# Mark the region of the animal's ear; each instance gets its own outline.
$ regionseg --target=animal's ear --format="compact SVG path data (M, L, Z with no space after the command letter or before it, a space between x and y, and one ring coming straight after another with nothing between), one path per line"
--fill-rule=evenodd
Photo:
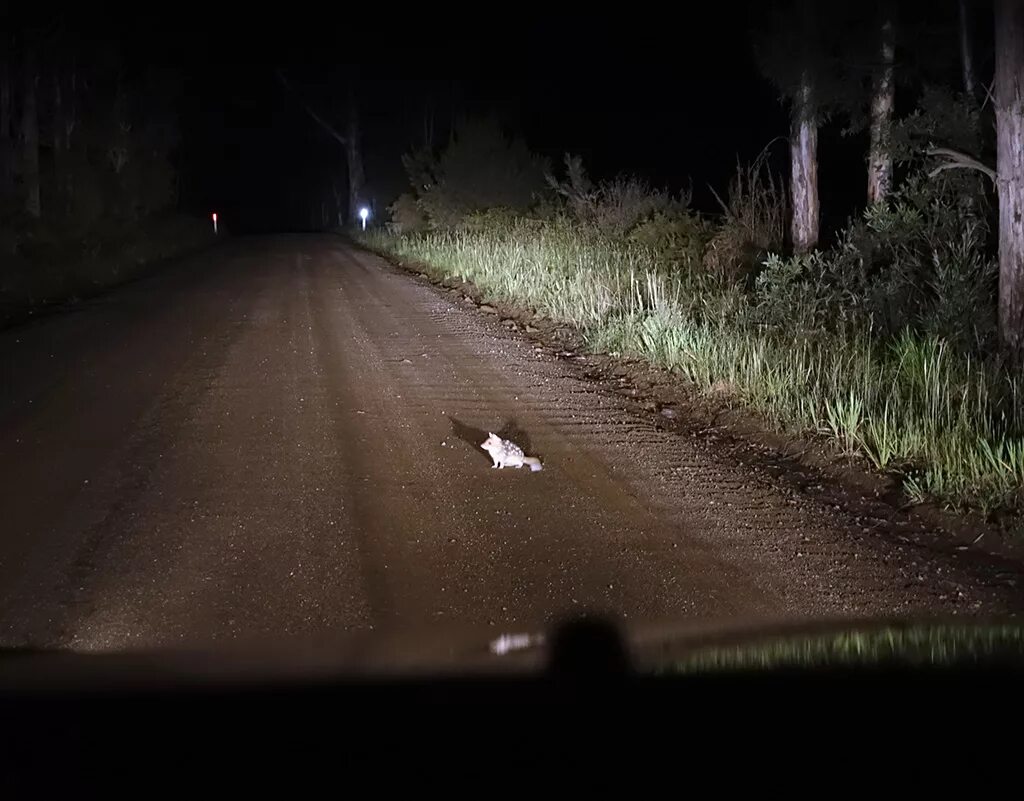
M489 438L493 438L495 436L492 432L488 432L488 434Z

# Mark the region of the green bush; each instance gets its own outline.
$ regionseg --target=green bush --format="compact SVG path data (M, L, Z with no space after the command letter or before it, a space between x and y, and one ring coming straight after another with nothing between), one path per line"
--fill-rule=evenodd
M497 207L526 211L544 191L545 161L531 153L521 139L507 137L496 120L489 118L469 118L459 125L452 140L438 156L423 151L406 156L404 161L411 183L416 206L433 229L456 229L470 213ZM399 211L409 211L406 202Z
M645 220L634 226L628 236L629 241L652 250L658 259L679 268L692 270L701 264L705 248L712 233L712 226L700 216L683 211L674 215L659 211L650 219Z
M578 222L593 227L601 234L612 237L626 237L644 222L675 220L685 216L690 201L686 195L675 198L666 191L653 188L646 182L634 177L621 176L595 185L588 176L580 157L567 154L565 158L566 178L562 181L549 172L546 177L548 184L564 201L570 216Z
M409 233L414 233L426 230L430 226L426 215L421 209L414 196L408 193L404 193L397 198L389 208L391 223L395 231L402 234Z

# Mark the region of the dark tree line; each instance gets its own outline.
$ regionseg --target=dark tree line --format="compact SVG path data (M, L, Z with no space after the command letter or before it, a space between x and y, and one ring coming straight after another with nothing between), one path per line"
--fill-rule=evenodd
M818 128L835 117L844 118L851 127L866 126L870 135L866 163L867 204L885 203L892 189L895 153L894 128L913 110L896 108L896 88L901 81L915 87L940 80L941 66L956 63L957 85L949 85L965 113L993 123L996 165L987 164L983 155L948 146L937 136L916 142L921 151L936 160L931 175L936 178L948 170L975 170L992 178L998 203L999 303L1000 338L1015 360L1024 360L1024 0L943 0L932 5L894 0L821 4L808 0L794 0L773 6L772 15L755 36L763 71L774 81L790 111L790 198L792 211L790 235L796 253L813 250L819 242ZM979 73L976 22L985 18L994 34L994 73L989 84ZM929 30L935 10L945 11L957 28L950 34Z
M4 33L0 53L0 203L4 227L20 227L36 222L68 232L86 230L105 221L135 221L175 205L179 180L173 162L179 139L176 100L181 90L179 75L132 62L115 47L85 40L58 23L48 28Z

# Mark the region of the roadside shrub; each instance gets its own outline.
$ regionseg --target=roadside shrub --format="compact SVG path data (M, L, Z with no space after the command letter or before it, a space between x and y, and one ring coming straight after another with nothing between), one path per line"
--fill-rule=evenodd
M633 176L621 176L595 184L590 180L580 157L567 154L565 158L566 177L562 181L549 172L546 177L549 185L564 201L571 217L581 223L593 227L604 236L623 239L643 222L678 220L685 217L690 199L686 194L675 198L666 191L653 188L646 182Z
M755 161L744 167L737 161L736 173L730 182L726 202L717 197L723 213L722 222L709 241L704 254L704 266L707 270L733 279L750 278L770 252L781 252L785 237L788 203L782 182L771 174L767 161L767 149Z
M652 218L639 223L632 230L627 240L652 250L658 259L675 268L692 270L701 264L705 248L712 232L710 224L699 216L684 211L676 214L657 212Z
M507 137L494 118L469 118L459 125L451 142L435 159L432 154L422 152L408 156L405 160L417 206L433 229L449 229L458 227L469 213L499 207L525 212L545 190L546 161L531 153L522 139Z
M389 208L391 223L395 232L401 234L414 233L426 230L429 224L428 219L411 193L404 193L397 198Z

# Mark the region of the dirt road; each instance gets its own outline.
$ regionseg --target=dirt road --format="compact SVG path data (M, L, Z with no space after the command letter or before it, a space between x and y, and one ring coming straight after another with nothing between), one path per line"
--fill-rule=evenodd
M0 539L0 644L102 649L256 636L466 623L523 626L586 610L606 610L632 619L781 620L855 615L1007 612L1024 608L1015 569L979 558L957 560L887 538L825 502L792 493L699 440L660 430L627 403L586 378L581 368L418 279L327 236L295 236L237 241L81 307L0 333L0 478L4 497ZM544 471L494 470L479 445L490 431L501 432L544 460Z

